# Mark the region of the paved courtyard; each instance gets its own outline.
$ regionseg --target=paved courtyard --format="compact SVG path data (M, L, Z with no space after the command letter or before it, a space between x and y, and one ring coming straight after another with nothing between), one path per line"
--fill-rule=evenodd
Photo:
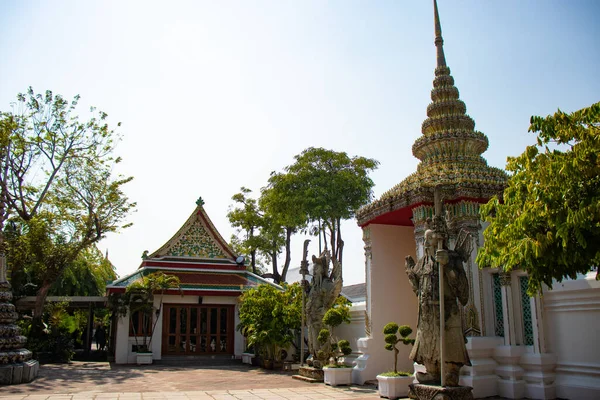
M170 399L179 400L197 400L212 399L217 400L252 399L257 400L264 399L311 400L328 399L379 399L376 388L372 386L353 386L332 388L323 384L309 383L293 379L291 372L269 371L235 362L219 366L158 364L148 366L118 365L102 362L74 362L70 364L41 365L39 377L32 383L19 385L3 386L0 391L0 400L141 400L145 399L156 400Z

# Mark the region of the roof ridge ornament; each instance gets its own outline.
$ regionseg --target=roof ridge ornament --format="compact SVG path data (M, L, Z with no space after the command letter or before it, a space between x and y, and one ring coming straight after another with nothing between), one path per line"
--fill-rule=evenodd
M203 199L201 198L203 197L199 197L196 201L196 205L199 206L203 206L205 203Z
M440 21L437 3L437 0L433 0L434 10L434 14L435 36L435 40L434 42L437 49L437 67L445 67L446 65L445 55L443 49L443 41Z

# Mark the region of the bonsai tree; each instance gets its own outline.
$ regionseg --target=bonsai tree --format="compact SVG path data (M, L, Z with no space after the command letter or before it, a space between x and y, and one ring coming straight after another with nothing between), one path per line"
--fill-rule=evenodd
M410 375L410 373L397 371L397 362L399 350L396 345L401 342L406 345L413 345L416 340L408 337L412 333L412 329L407 325L403 325L399 327L396 323L392 322L385 325L383 331L385 338L386 346L385 344L385 349L390 351L394 351L394 367L393 376L406 375ZM399 333L400 338L396 337ZM390 375L393 373L389 373Z
M339 358L351 354L352 350L348 340L338 340L334 333L334 329L343 323L350 323L350 314L349 303L344 297L339 297L333 307L326 312L323 318L323 323L327 328L322 329L319 334L317 340L322 345L316 356L317 360L323 363L328 363L328 367L339 367Z
M127 287L125 294L119 299L117 311L119 315L126 316L128 311L131 319L137 312L137 317L142 319L141 328L141 332L138 332L138 325L133 320L132 326L138 353L151 352L151 345L153 336L162 308L164 295L166 291L176 289L181 292L180 281L178 277L160 272L155 272L137 280ZM158 307L154 307L154 296L160 293L160 299ZM142 339L140 345L139 340L140 335Z

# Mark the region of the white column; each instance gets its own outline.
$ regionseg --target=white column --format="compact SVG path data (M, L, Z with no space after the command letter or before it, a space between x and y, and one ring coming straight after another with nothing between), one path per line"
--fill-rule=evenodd
M556 366L556 356L546 352L546 345L544 333L543 300L538 296L529 299L532 313L532 318L534 342L534 353L526 353L521 357L520 364L525 370L523 377L526 383L525 396L531 399L554 399L556 396L556 387L555 385L556 375L554 371Z
M514 312L511 275L508 273L500 273L500 280L502 287L503 315L504 319L504 345L497 347L494 351L494 358L499 364L494 371L499 376L498 387L498 393L500 396L512 399L518 399L524 397L525 393L525 382L523 379L524 370L519 364L521 357L526 351L525 346L518 346L516 342L515 321L515 312Z

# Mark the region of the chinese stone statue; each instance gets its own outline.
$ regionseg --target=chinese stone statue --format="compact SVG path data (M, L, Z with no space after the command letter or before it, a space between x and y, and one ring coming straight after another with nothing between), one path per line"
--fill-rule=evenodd
M470 255L470 236L463 231L460 235L455 250L449 250L447 246L447 227L443 216L436 216L433 221L428 220L428 228L424 234L424 253L415 264L411 256L406 257L406 272L413 289L418 298L419 307L416 340L410 355L410 359L426 367L427 373L417 373L417 380L424 384L439 384L441 380L440 375L440 318L439 287L439 263L443 269L445 334L444 349L444 370L446 386L458 386L460 368L464 365L471 365L465 345L466 340L463 332L459 304L467 305L469 293L468 282L463 265Z
M306 307L306 313L308 332L308 339L309 351L313 358L312 362L314 367L321 367L326 360L319 359L319 355L320 345L317 339L319 333L323 327L322 321L326 311L331 308L341 291L343 283L342 278L342 270L341 263L334 259L333 266L329 274L329 264L330 258L329 253L326 251L319 257L312 256L312 279L308 288Z

